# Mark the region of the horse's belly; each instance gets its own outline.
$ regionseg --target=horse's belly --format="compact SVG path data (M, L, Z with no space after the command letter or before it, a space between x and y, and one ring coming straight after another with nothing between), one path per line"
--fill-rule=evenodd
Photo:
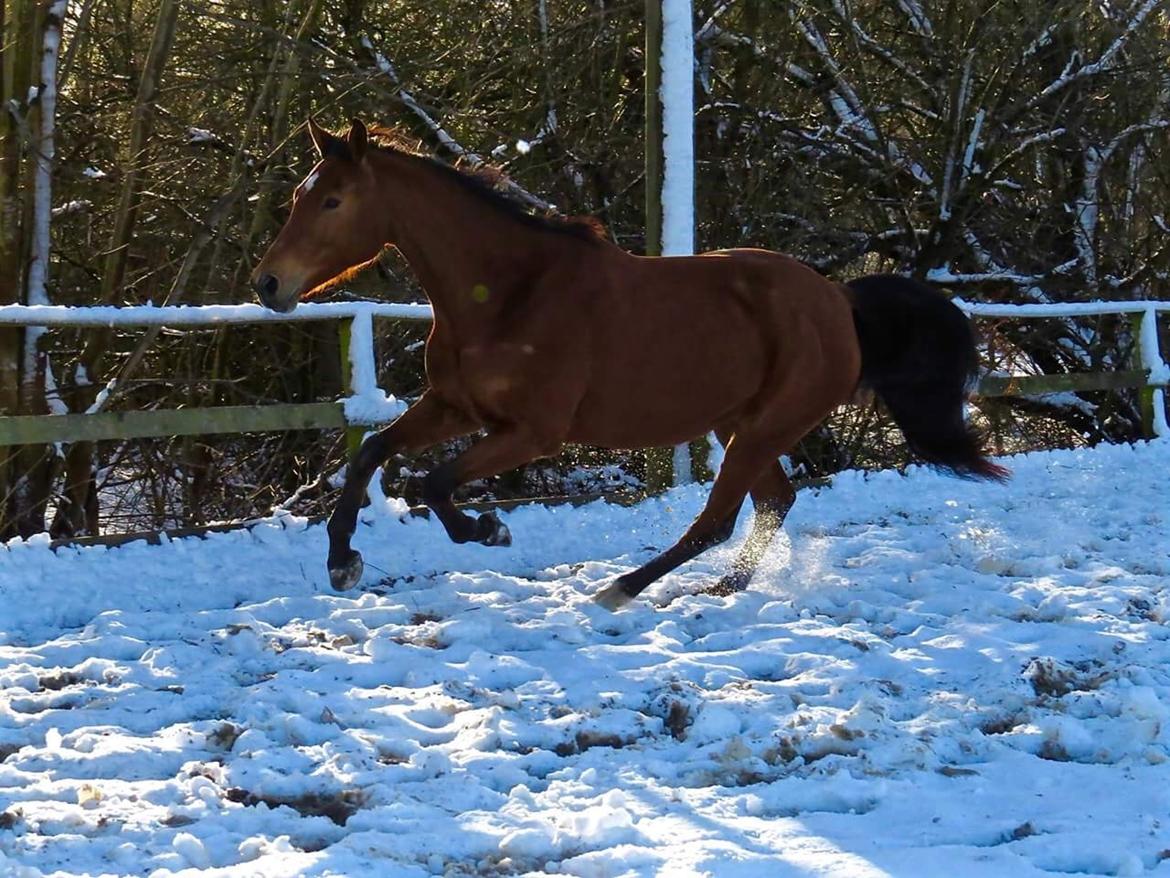
M671 344L664 340L631 345L621 354L613 354L605 363L594 362L589 389L575 416L570 441L613 448L631 448L680 443L704 434L740 413L759 392L768 368L766 353L758 338L748 331L731 344L680 338L681 344Z

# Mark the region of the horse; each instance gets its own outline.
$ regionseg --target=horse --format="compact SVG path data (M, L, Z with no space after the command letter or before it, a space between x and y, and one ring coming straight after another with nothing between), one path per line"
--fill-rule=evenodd
M730 536L747 494L756 509L752 530L729 570L709 591L723 596L745 589L796 496L779 459L831 412L862 390L882 398L916 458L962 477L1004 480L1009 472L986 458L979 433L964 420L964 402L978 359L968 318L939 291L909 278L877 274L838 284L792 257L761 249L729 249L682 257L642 257L619 248L595 222L532 213L486 177L413 150L389 128L368 128L356 118L343 134L330 133L310 118L307 125L319 161L294 191L291 213L249 279L262 305L281 313L374 262L387 246L396 247L416 273L433 307L434 319L425 350L426 391L397 421L365 439L353 459L327 528L329 581L339 592L355 586L363 573L362 557L350 544L371 475L394 453L415 453L458 436L485 433L472 447L425 475L422 497L454 541L507 547L512 535L493 512L471 517L451 500L457 486L557 454L567 442L619 449L678 445L713 431L726 451L703 510L674 546L602 587L593 599L609 610L619 609L659 578Z

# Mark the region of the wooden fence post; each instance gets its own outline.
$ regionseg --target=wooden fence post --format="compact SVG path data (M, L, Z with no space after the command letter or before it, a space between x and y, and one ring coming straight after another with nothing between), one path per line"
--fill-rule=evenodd
M1142 419L1142 437L1149 439L1154 435L1154 386L1137 387L1137 411ZM1134 364L1137 369L1142 369L1145 363L1145 358L1142 351L1142 324L1145 320L1145 314L1130 314L1129 319L1129 327L1134 336Z
M662 109L660 104L662 20L661 0L645 0L644 102L645 106L645 143L644 152L645 174L645 252L647 256L661 255L663 155ZM673 448L652 448L645 451L645 486L650 493L660 493L672 485L674 478Z

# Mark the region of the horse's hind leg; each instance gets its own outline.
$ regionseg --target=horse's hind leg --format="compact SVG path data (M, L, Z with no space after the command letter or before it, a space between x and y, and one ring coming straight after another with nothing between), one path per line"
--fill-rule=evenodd
M489 477L515 468L538 458L555 455L563 445L558 441L541 440L525 427L513 427L493 432L453 460L440 466L426 476L423 485L423 500L441 521L453 542L462 543L474 541L487 545L511 545L511 536L506 528L491 511L473 518L456 508L452 498L453 492L461 485L474 480Z
M732 533L737 515L748 490L756 481L772 455L769 447L745 441L737 436L727 447L726 455L705 507L685 534L675 545L641 567L619 577L595 596L597 602L608 609L616 610L635 597L657 579L709 548L728 539Z
M728 595L746 588L795 499L795 489L779 462L775 460L759 477L750 492L754 504L755 516L752 530L729 572L706 592L715 595Z
M336 590L345 590L355 585L361 576L363 566L361 555L352 549L350 543L369 482L374 472L391 454L399 452L416 452L439 443L474 431L480 426L458 410L449 407L428 392L388 427L366 438L348 468L344 485L327 527L329 538L328 568L332 585Z

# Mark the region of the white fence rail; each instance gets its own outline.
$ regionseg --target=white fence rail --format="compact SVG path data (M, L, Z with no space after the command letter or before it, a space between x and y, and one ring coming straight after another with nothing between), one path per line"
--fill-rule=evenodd
M154 436L328 427L359 427L388 423L400 414L405 405L377 385L373 323L375 319L429 321L434 315L429 305L367 302L302 303L290 314L278 314L255 304L164 307L149 306L103 307L0 305L0 325L33 326L50 328L163 326L208 329L231 325L320 321L340 322L347 377L347 395L333 403L286 404L155 411L0 417L0 445ZM1149 432L1159 436L1170 436L1165 407L1164 389L1170 382L1170 367L1161 353L1157 327L1158 314L1170 312L1170 301L1131 301L1013 305L970 303L956 298L955 303L972 318L1037 319L1116 314L1132 316L1138 344L1137 371L1110 375L998 376L986 379L981 388L985 395L1022 395L1057 387L1064 389L1104 389L1135 386L1143 392Z

